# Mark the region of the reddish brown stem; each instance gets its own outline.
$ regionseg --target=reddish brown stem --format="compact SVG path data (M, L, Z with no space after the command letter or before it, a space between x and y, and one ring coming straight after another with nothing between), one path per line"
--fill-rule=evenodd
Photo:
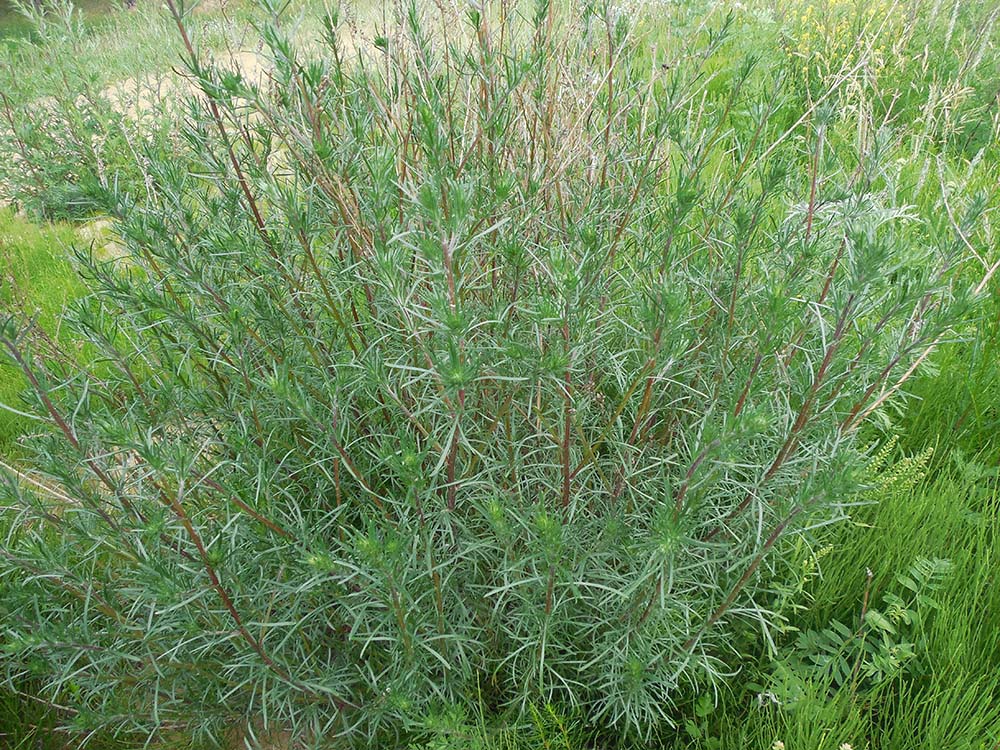
M171 498L163 488L157 485L164 503L172 509L195 546L211 585L236 625L238 631L243 638L259 656L266 666L282 680L312 695L314 691L295 679L281 666L277 664L264 648L262 643L249 632L227 589L223 586L215 568L209 559L207 549L200 534L194 527L179 498ZM352 705L338 698L333 699L340 710Z
M684 644L683 651L689 651L694 646L704 633L723 617L736 600L739 594L749 581L759 567L766 555L774 545L794 518L802 511L802 507L795 507L788 516L775 527L756 556L720 606L713 613L699 631Z
M69 443L81 456L94 475L119 499L125 509L143 521L143 515L137 512L131 502L124 497L111 479L84 450L72 429L54 405L45 389L14 343L6 339L0 339L0 341L9 352L24 374L35 393L41 400L51 418ZM111 528L118 528L118 524L111 517L109 513L95 503L93 508Z
M273 521L265 517L253 509L232 492L226 490L222 485L208 477L201 477L200 481L204 482L209 487L222 494L227 495L234 505L275 533L286 539L295 539L294 535Z
M814 377L812 383L794 422L785 440L761 481L762 485L774 477L796 448L799 434L807 423L816 396L825 379L834 355L843 339L847 319L854 303L855 296L852 294L848 299L838 320L823 360ZM755 496L755 491L751 489L739 505L724 518L725 524L742 514L750 504ZM706 534L705 541L711 540L721 532L722 526L718 526Z
M811 236L813 222L816 205L817 182L819 162L823 139L824 131L822 127L817 130L817 140L811 164L810 189L810 195L808 204L805 237L807 243Z
M734 411L734 416L738 417L744 408L751 386L761 364L763 359L763 354L759 351L755 356L755 358L745 385L737 401Z
M713 440L700 451L686 473L684 478L676 494L675 503L675 513L678 517L683 509L683 503L691 481L700 466L708 457L709 453L721 444L721 440L717 438Z

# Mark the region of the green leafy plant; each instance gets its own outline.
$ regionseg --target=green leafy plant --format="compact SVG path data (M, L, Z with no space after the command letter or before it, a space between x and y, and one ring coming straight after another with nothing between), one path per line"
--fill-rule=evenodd
M740 622L771 628L770 602L797 535L842 517L864 471L857 428L901 387L983 290L971 276L966 238L978 230L987 199L978 193L956 200L954 226L912 211L895 179L901 137L885 127L868 144L836 140L836 109L787 101L781 73L725 54L731 20L691 37L683 65L650 68L642 28L607 6L568 10L540 1L527 18L508 3L453 12L403 5L369 48L348 47L335 10L324 17L324 38L301 45L273 5L263 4L260 37L271 62L266 84L206 61L182 5L168 1L199 96L189 99L176 153L146 143L140 150L144 190L103 185L127 256L115 263L80 254L81 270L94 293L75 307L66 324L96 353L91 367L47 350L23 319L4 320L0 346L26 379L43 433L29 443L37 484L7 474L0 581L18 580L0 602L6 679L38 679L71 730L153 734L166 728L219 738L235 725L260 733L286 732L303 745L396 743L435 706L460 705L474 695L525 724L539 705L581 713L619 739L647 737L673 723L676 697L707 691L733 671L733 632ZM826 136L837 145L815 157Z
M181 49L165 16L153 5L142 4L132 12L117 15L112 23L101 25L87 24L72 0L11 0L11 4L24 19L31 33L0 48L0 199L12 203L36 218L68 220L104 213L114 202L113 192L143 193L150 187L146 151L156 149L178 157L175 141L180 102L189 92L183 80L169 73ZM211 47L218 48L233 35L234 22L212 26Z
M720 739L712 735L713 728L711 721L716 707L712 694L705 693L698 698L693 707L693 715L684 721L684 731L690 739L708 750L721 750L722 746Z
M833 619L826 628L800 633L793 650L776 665L774 684L780 686L779 702L794 702L798 683L803 680L828 685L832 691L848 685L852 693L858 690L873 691L906 674L919 673L926 652L927 618L941 607L932 596L941 586L952 568L947 560L919 558L903 573L895 577L899 593L890 591L883 594L880 607L869 606L870 587L866 589L859 621L852 626Z

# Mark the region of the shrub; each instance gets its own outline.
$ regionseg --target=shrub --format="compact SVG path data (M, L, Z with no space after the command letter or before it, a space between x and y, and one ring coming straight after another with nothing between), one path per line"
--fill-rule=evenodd
M146 191L148 179L143 152L153 147L174 154L171 127L178 117L176 103L185 87L166 70L175 63L180 47L171 34L172 27L156 7L141 7L132 12L120 12L102 23L87 22L70 0L11 0L30 32L0 48L0 202L13 202L33 216L48 219L78 218L104 212L114 203L114 191L137 193ZM224 24L213 24L207 33L215 47L233 30Z
M957 207L955 227L909 211L893 181L897 137L883 129L861 152L836 139L836 111L821 100L798 112L784 98L784 79L750 59L726 61L728 25L698 34L677 59L649 55L639 24L605 6L572 14L542 0L526 17L507 4L453 16L407 7L363 49L345 41L336 11L325 16L322 44L302 45L272 7L260 30L274 69L266 86L205 62L188 34L184 8L168 0L202 96L189 100L180 159L148 148L149 190L117 193L114 210L128 258L116 264L79 256L93 294L71 314L72 330L96 352L92 367L40 353L30 328L8 320L0 344L29 380L45 433L30 441L38 483L8 479L9 533L0 556L4 630L4 667L11 679L39 675L73 727L147 731L180 726L214 735L242 716L249 731L287 730L304 741L390 742L420 717L476 697L529 722L541 706L564 706L623 736L646 736L670 723L673 700L717 681L739 663L730 635L738 621L768 627L767 598L790 561L786 540L813 525L836 519L857 486L857 427L907 376L967 303L964 237L974 231L983 203L974 196Z

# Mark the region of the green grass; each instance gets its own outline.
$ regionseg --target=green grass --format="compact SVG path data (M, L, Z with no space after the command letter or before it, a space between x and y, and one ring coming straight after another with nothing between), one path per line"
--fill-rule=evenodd
M66 304L82 292L82 285L76 276L68 259L68 249L77 238L70 225L37 225L3 207L0 211L0 255L4 260L3 274L0 278L0 316L20 309L35 317L39 326L53 334L58 334L60 316ZM0 408L0 458L14 451L16 438L31 425L27 420ZM18 408L25 382L22 375L5 362L0 362L0 403Z
M35 315L40 326L53 333L59 331L59 318L67 302L81 293L81 286L68 260L67 248L77 238L70 225L37 225L5 208L0 208L0 257L4 262L0 278L0 318L16 309L28 309ZM45 747L57 737L51 730L52 720L42 705L32 701L26 701L9 689L0 688L0 746L14 750ZM32 424L27 420L0 407L0 460L7 462L18 453L17 440ZM0 403L19 408L21 395L26 385L22 375L3 361L0 365ZM5 524L0 526L0 535L6 536ZM0 581L0 596L7 582Z

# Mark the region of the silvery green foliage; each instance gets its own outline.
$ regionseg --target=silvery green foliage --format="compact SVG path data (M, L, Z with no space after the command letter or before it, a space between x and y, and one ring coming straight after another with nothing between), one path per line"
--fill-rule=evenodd
M405 9L370 49L345 44L333 13L322 41L300 46L276 19L260 27L274 69L265 84L205 63L192 42L187 63L198 86L175 153L149 150L145 191L117 195L117 226L129 255L117 264L80 259L94 293L68 321L83 342L78 357L52 352L25 323L8 322L1 341L13 362L30 374L41 433L30 440L38 485L11 476L5 492L12 526L1 557L4 666L9 676L40 675L73 726L145 731L182 726L214 734L241 715L257 730L289 729L304 741L388 742L434 707L476 699L526 716L532 705L560 702L621 733L645 735L670 722L673 698L738 666L737 624L768 628L769 613L757 603L782 571L784 538L834 518L855 488L855 429L867 411L950 324L964 247L956 233L898 203L887 162L895 136L882 131L863 154L835 134L833 109L810 110L783 87L780 72L726 59L726 27L691 37L691 49L667 71L649 56L641 31L592 10L574 18L542 3L528 20L503 7L457 19ZM820 138L830 139L815 167L822 190L811 199L809 169ZM975 202L959 221L976 221Z

